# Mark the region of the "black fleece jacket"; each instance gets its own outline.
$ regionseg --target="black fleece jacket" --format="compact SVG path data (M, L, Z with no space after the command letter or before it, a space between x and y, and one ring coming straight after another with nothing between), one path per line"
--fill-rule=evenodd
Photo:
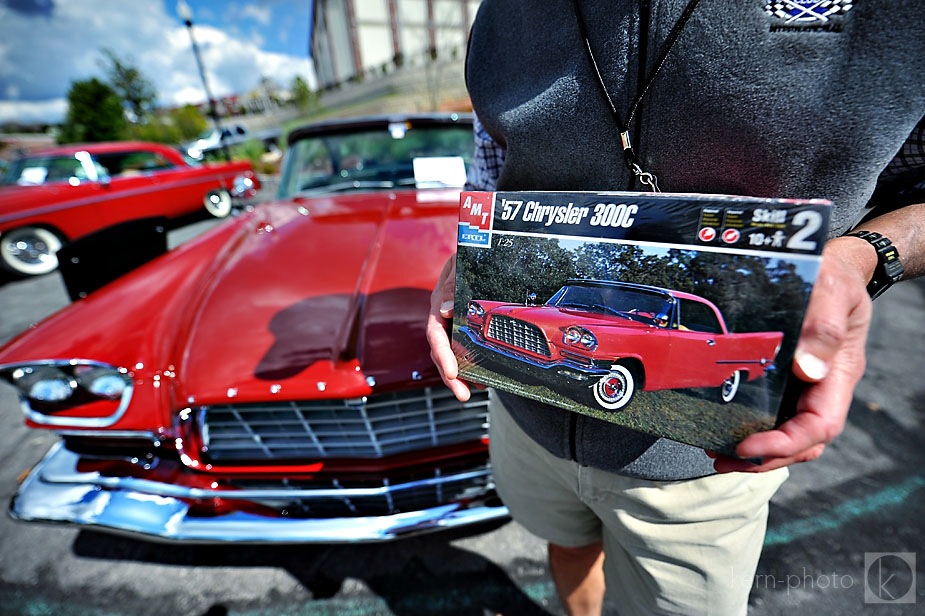
M701 0L646 93L630 128L642 166L656 175L663 191L737 194L768 197L827 198L835 203L832 234L843 234L865 214L879 176L925 114L925 3L899 0L843 0L829 3L799 2L806 10L770 0ZM623 162L618 129L586 54L571 0L483 0L470 35L466 77L474 109L492 138L507 150L498 190L640 190ZM556 455L623 474L653 479L682 479L712 473L712 463L700 450L505 394L501 396L513 417L532 437ZM688 0L579 0L589 38L604 82L623 120ZM878 193L878 201L889 205L890 196Z

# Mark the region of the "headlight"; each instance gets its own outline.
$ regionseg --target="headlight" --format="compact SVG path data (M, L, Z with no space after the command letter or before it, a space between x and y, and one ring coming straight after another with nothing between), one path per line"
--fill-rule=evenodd
M231 194L235 197L253 197L256 193L255 183L252 177L245 175L239 175L234 178Z
M76 366L75 371L78 383L82 388L100 398L114 400L121 398L127 388L132 385L125 372L106 366Z
M9 366L0 369L0 377L10 383L18 390L23 410L28 419L40 425L83 427L106 427L115 423L124 414L133 393L133 379L127 370L94 362L74 360L70 361L55 361Z
M483 318L485 314L484 308L479 304L475 302L469 302L467 308L467 315L472 318Z
M598 342L593 333L583 327L577 326L570 326L565 331L563 335L563 343L572 346L581 346L589 350L596 349Z
M39 402L48 403L63 402L70 398L76 390L77 384L74 379L55 366L38 366L34 367L24 367L13 370L10 380L19 390L22 396Z

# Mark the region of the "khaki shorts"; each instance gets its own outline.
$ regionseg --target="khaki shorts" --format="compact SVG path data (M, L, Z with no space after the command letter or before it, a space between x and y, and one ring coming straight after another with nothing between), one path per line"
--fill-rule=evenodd
M684 481L659 482L625 477L591 468L553 456L526 435L497 401L491 408L490 445L495 478L500 496L516 521L538 537L570 548L603 541L608 604L620 605L620 614L712 614L727 616L746 613L748 599L765 534L769 500L789 474L786 469L757 474L743 473L725 474Z

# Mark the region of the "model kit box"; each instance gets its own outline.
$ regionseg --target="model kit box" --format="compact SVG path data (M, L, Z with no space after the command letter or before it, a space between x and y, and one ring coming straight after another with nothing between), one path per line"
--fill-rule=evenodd
M827 201L770 199L710 195L650 193L466 192L461 195L457 261L456 300L452 337L461 378L655 435L732 455L736 444L753 432L770 429L788 417L792 404L781 404L789 378L791 361L827 234L831 206Z

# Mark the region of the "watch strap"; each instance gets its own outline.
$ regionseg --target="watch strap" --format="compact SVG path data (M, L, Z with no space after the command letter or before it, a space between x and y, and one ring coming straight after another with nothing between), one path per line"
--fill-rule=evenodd
M877 298L887 289L902 278L904 270L900 260L898 251L888 238L876 232L860 230L848 233L846 235L860 238L870 243L877 251L878 263L873 275L866 287L871 299Z

